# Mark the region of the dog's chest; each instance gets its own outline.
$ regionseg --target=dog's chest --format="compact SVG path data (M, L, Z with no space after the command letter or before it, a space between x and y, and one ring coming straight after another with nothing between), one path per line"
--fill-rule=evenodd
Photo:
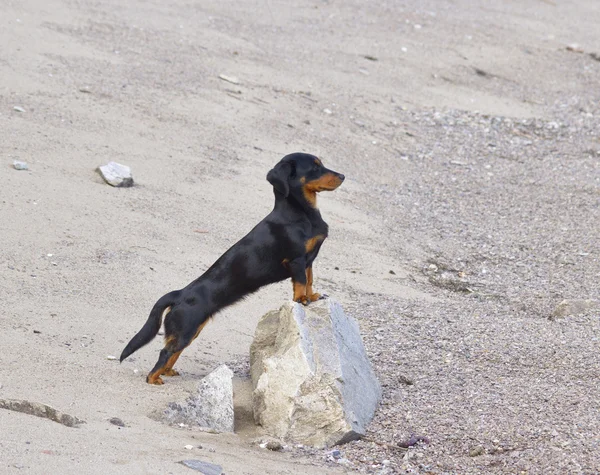
M306 240L305 245L305 250L308 255L316 249L327 237L328 233L328 225L319 215L318 219L311 220L311 228L310 237Z

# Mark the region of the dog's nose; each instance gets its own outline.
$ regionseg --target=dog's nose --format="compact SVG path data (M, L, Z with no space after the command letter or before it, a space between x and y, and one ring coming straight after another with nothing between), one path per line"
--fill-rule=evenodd
M338 174L339 177L342 182L345 180L345 176L342 174Z

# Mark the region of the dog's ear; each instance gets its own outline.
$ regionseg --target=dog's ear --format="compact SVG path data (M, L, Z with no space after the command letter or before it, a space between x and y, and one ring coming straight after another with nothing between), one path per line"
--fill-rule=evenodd
M269 171L266 178L271 183L275 190L283 194L286 199L289 194L289 180L292 170L292 165L288 162L280 161L274 168Z

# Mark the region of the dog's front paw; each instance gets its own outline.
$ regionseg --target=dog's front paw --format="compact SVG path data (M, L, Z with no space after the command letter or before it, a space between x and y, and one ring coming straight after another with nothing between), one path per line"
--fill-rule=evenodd
M160 376L148 376L146 380L148 384L157 385L162 385L165 383L164 382Z
M319 300L323 300L329 297L327 294L313 293L309 298L311 302L314 302Z
M320 294L318 293L314 293L309 296L309 298L310 302L314 302L323 298L324 297Z
M162 374L165 376L171 376L169 377L175 376L179 376L180 374L179 372L171 368L170 369L166 369Z
M310 299L307 296L303 295L296 299L295 302L300 303L305 306L306 306L310 303Z

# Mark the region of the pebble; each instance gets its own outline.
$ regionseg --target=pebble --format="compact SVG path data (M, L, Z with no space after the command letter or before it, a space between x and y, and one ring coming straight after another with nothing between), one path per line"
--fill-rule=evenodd
M91 93L91 89L89 87L85 86L84 86L80 88L79 87L79 92L86 93Z
M269 441L265 444L265 448L272 451L279 451L283 450L283 445L278 441Z
M572 44L567 45L566 49L569 51L579 53L583 53L584 50L583 49L580 45L576 43L572 43Z
M106 165L101 166L97 169L107 183L115 187L129 187L133 186L134 182L132 177L130 168L127 166L119 164L115 162L110 162Z
M13 163L13 167L17 170L28 170L28 166L26 162L18 161L19 160L14 160Z
M14 111L21 112L21 113L25 112L25 109L19 106L14 106L13 109Z
M184 448L188 450L191 450L195 447L192 445L188 444L187 446L186 444Z
M117 357L116 357L112 355L107 355L107 360L117 360Z
M109 422L114 425L121 427L125 427L125 424L120 418L114 417L110 419L109 418Z
M324 113L329 115L333 114L333 111L327 108L323 109L323 111Z
M470 457L474 457L482 455L485 453L485 449L481 446L476 446L470 450L469 455Z
M225 75L224 74L220 74L218 77L223 80L230 83L235 84L240 84L240 82L237 77Z

